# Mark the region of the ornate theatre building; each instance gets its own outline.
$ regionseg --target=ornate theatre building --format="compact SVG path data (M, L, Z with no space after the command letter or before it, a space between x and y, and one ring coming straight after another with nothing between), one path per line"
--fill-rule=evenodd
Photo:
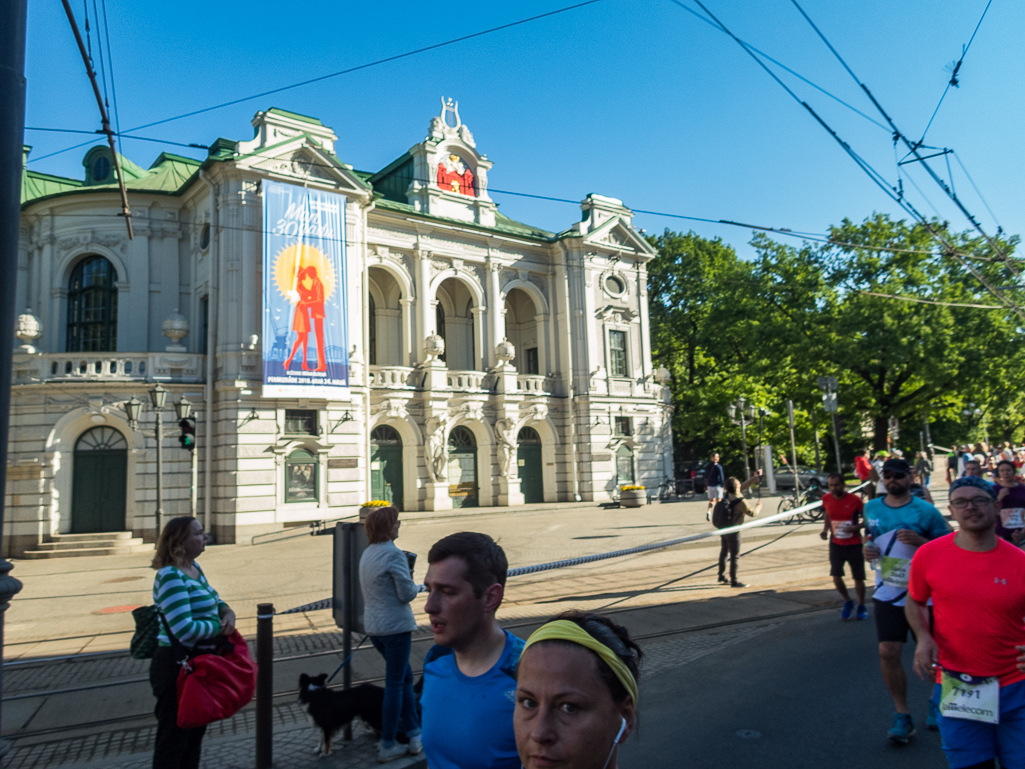
M152 542L162 520L193 511L219 543L248 542L255 535L353 515L366 499L387 499L407 512L609 498L619 485L640 484L654 490L672 471L666 371L652 369L645 268L654 251L631 225L632 212L617 199L589 194L577 221L555 234L504 217L487 192L492 168L451 101L444 101L425 138L380 171L357 171L334 154L335 133L316 119L273 108L254 116L255 137L247 141L216 139L203 161L162 153L147 170L121 157L135 237L128 238L110 150L96 145L83 158L84 180L24 172L17 294L18 308L7 493L6 555L33 557L71 547L99 553L113 542Z

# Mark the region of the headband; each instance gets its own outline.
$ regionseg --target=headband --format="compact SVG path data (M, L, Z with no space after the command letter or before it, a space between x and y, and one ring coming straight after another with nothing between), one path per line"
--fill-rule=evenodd
M948 489L950 494L956 489L969 486L981 489L986 492L995 499L997 496L997 491L994 485L984 479L977 476L962 476L953 481Z
M613 650L593 637L578 624L569 620L554 620L544 625L533 633L526 642L521 655L531 646L541 641L558 640L566 641L580 645L594 652L613 672L631 697L636 707L638 700L638 687L634 675Z

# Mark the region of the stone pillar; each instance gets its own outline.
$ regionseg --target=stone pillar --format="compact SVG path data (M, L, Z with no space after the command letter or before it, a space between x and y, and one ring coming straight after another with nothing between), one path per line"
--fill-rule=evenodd
M490 362L490 355L484 355L485 337L483 327L487 307L475 307L470 309L473 316L473 333L475 353L474 370L479 371L486 371L487 364Z
M421 340L425 339L435 331L432 313L434 305L430 289L430 253L417 249L415 253L415 285L417 297L417 323L416 336ZM414 363L422 363L428 360L425 352L417 345L413 345L412 355L416 356Z
M490 309L488 316L488 349L493 351L505 335L505 313L504 302L500 302L500 277L501 265L494 261L489 261L487 265L486 299Z
M414 366L417 361L417 346L414 341L413 314L413 307L416 303L416 299L409 297L400 299L401 309L401 333L402 337L400 343L400 365L407 366Z

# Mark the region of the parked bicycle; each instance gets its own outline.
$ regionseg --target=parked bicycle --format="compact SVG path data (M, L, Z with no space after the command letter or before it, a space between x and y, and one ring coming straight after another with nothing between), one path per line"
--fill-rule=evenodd
M777 508L777 513L783 513L821 500L825 492L817 481L813 481L803 490L795 488L793 494L782 497ZM824 514L824 507L820 506L803 511L790 518L785 522L800 522L798 523L821 521Z

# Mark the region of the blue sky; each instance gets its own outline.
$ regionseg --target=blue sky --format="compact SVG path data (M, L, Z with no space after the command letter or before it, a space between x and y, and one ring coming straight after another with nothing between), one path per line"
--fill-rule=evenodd
M249 122L256 111L274 106L318 117L338 133L337 154L358 169L378 170L424 137L442 95L455 98L480 150L494 162L488 182L505 215L551 230L563 230L580 216L576 206L499 194L500 189L580 200L591 192L617 197L633 208L819 232L847 217L857 221L878 211L905 216L855 165L824 130L731 39L668 0L602 0L586 7L341 77L139 131L140 136L207 145L219 136L242 140L253 136ZM121 130L565 7L571 0L532 0L514 3L357 3L316 0L290 6L255 1L105 0ZM1025 153L1022 140L1025 3L994 0L960 71L960 88L949 91L924 143L955 149L996 216L991 215L955 161L951 160L955 190L988 230L1022 233L1025 208L1020 180ZM950 76L944 67L960 56L986 5L985 0L804 0L802 6L906 134L920 137ZM29 5L26 126L92 130L99 127L98 110L60 3L34 0ZM881 117L789 0L702 0L737 35L880 122ZM780 77L892 184L898 178L892 142L886 131L784 72ZM904 180L908 198L926 215L941 215L959 230L970 226L921 169L904 168L926 197ZM634 223L652 233L668 228L721 237L747 255L750 230L638 214ZM86 147L30 163L34 170L80 178ZM26 130L33 160L88 138ZM124 154L145 168L164 150L199 157L203 152L125 139ZM81 27L85 4L102 8L99 0L71 0ZM91 20L94 53L98 48L97 25ZM945 160L930 161L946 176Z

